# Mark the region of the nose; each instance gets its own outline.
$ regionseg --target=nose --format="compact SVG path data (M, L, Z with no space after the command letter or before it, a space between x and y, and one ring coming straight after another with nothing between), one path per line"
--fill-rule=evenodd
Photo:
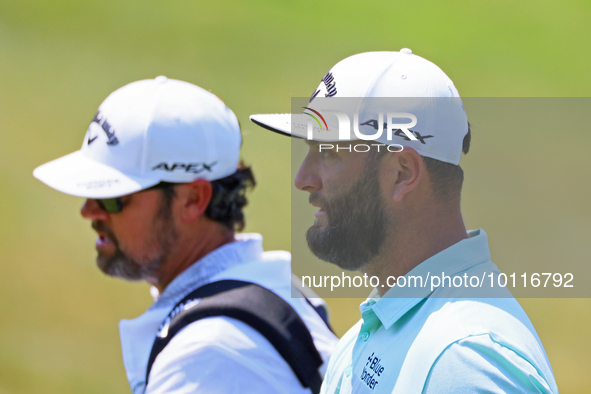
M81 208L81 216L86 219L96 220L100 220L104 221L109 219L109 213L105 211L101 208L96 200L92 199L87 199Z
M318 163L310 157L310 152L304 160L301 165L295 178L294 184L299 190L306 191L311 193L318 190L322 189L322 182L320 177L318 173Z

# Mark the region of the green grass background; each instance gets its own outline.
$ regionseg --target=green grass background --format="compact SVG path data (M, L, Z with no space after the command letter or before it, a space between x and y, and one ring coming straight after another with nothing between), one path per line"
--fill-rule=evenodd
M117 321L141 314L151 301L146 284L130 284L101 276L94 264L94 234L78 212L83 200L55 192L34 179L30 173L38 165L79 148L88 125L101 101L112 91L129 82L159 75L190 81L214 92L236 112L244 131L243 158L254 167L260 184L251 195L247 231L262 232L267 249L290 249L290 141L252 125L247 118L250 113L289 111L291 97L309 96L327 70L338 61L357 52L409 48L444 68L464 97L510 97L514 96L585 97L591 92L590 56L591 5L587 0L498 2L457 1L243 1L133 0L129 1L1 0L0 5L0 237L0 393L122 393L129 392L121 360ZM473 150L463 163L467 176L463 202L464 215L469 227L484 227L490 235L493 259L517 258L543 260L579 259L581 264L589 264L590 174L587 149L591 147L588 129L542 129L528 142L505 133L473 137ZM591 299L526 299L521 301L542 338L562 393L591 392L591 338ZM358 319L357 299L331 299L334 323L340 335Z

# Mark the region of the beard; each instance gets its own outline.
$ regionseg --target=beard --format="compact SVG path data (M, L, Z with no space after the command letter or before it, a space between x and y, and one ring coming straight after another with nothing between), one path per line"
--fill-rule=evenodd
M312 253L322 260L332 263L343 269L352 271L359 270L379 254L386 239L387 229L390 220L387 216L385 207L382 199L377 170L371 166L366 165L366 169L360 178L349 190L334 197L329 201L321 197L315 192L310 195L310 203L316 203L325 211L328 224L324 227L316 224L309 228L306 234L307 243Z
M96 259L97 265L102 272L108 275L130 281L137 281L155 277L156 273L168 258L178 236L176 229L172 220L171 208L170 204L163 202L162 206L154 219L154 223L152 227L155 234L155 239L151 247L155 248L151 257L135 259L128 255L120 248L118 240L112 232L106 228L103 222L93 221L92 226L95 230L104 232L113 243L116 249L114 254L106 256L99 253Z

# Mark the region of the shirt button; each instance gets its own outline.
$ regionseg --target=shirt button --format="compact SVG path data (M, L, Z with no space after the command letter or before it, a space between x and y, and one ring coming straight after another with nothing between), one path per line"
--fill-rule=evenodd
M367 341L369 338L369 334L367 332L363 332L361 335L361 339L364 341Z
M351 365L347 367L345 371L345 374L347 378L350 377L352 371L352 367Z

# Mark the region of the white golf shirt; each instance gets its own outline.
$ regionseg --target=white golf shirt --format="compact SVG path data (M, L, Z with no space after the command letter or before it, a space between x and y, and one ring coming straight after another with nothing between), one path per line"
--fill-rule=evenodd
M304 389L288 364L268 341L258 332L244 323L227 317L211 317L194 322L178 333L156 359L151 371L147 394L222 393L310 393L310 389ZM312 336L316 347L325 362L320 372L323 376L327 361L337 340L313 308L302 298L291 298L291 284L290 253L283 251L262 252L262 237L258 234L241 234L236 237L236 242L224 245L205 256L175 278L144 314L133 320L121 320L120 327L123 357L128 379L134 394L143 393L147 361L159 326L173 307L186 295L196 288L217 280L230 279L252 282L271 290L289 303L304 321Z

